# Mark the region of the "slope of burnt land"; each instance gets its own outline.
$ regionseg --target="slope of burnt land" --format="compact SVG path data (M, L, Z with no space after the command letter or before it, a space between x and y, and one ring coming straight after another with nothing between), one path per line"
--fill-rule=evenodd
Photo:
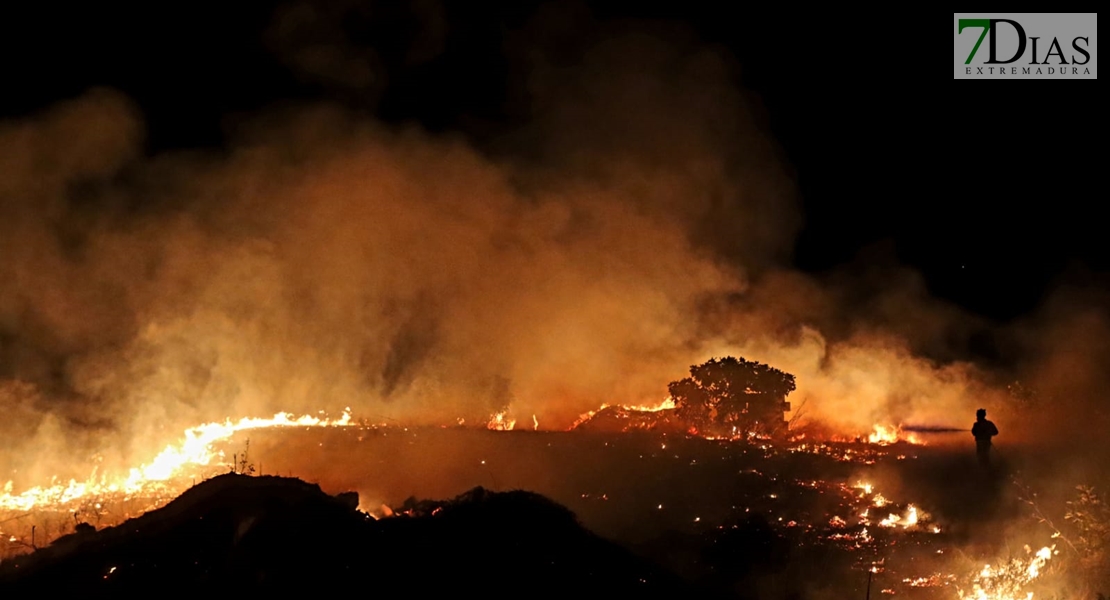
M492 431L459 427L437 428L382 427L251 433L250 456L265 463L267 472L310 473L326 490L358 489L369 511L384 503L396 511L406 497L443 497L477 485L534 491L571 509L588 529L694 584L734 598L768 600L865 598L872 565L872 597L881 597L884 589L913 600L937 600L954 596L954 578L977 572L1008 544L1006 524L1028 520L1026 507L1011 494L1007 466L1000 463L992 476L984 477L967 445L870 444L865 441L718 439L656 431ZM1017 544L1049 544L1051 531L1031 530ZM1006 458L1022 462L1011 450ZM243 439L231 448L243 449Z
M9 593L73 590L95 593L144 593L157 588L268 591L309 588L315 594L360 589L403 590L406 595L425 598L428 594L567 597L598 593L640 597L688 597L699 594L681 580L583 529L569 510L539 495L522 491L490 492L478 487L448 502L408 501L394 518L376 520L357 510L357 494L326 495L319 487L293 478L226 474L194 486L168 505L115 527L71 534L38 551L0 564L0 588Z

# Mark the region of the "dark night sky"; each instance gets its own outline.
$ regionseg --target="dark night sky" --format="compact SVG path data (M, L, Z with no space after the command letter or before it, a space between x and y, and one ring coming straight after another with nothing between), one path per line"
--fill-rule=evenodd
M806 221L795 248L795 266L817 274L864 256L884 256L921 270L933 293L986 316L1003 320L1031 311L1062 277L1099 280L1108 267L1101 221L1095 218L1093 91L1087 84L957 85L947 77L948 17L898 29L884 51L876 51L875 38L859 33L858 15L734 14L707 0L661 7L640 2L605 2L592 7L597 20L631 17L682 21L704 40L728 50L742 65L742 84L762 99L772 135L783 147L798 177ZM119 89L138 102L149 127L148 150L218 146L226 126L241 115L285 101L332 100L391 122L418 122L431 131L461 131L480 147L517 125L504 39L536 12L539 2L452 3L444 12L446 33L441 51L413 66L408 51L421 34L420 23L409 9L376 7L345 24L343 33L353 44L373 47L390 81L369 103L361 91L300 78L265 40L274 5L266 3L153 3L127 8L44 6L4 17L6 33L1 37L4 82L0 118L18 117L101 84Z

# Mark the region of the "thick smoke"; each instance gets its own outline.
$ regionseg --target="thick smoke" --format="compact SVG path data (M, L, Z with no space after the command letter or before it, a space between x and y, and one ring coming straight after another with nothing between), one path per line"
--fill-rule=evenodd
M140 159L140 123L124 97L98 90L7 128L0 143L7 153L3 268L5 403L29 413L5 436L19 457L48 439L98 449L106 438L122 461L145 455L189 424L231 416L354 408L357 414L414 423L481 422L503 408L559 425L602 401L628 402L662 398L666 378L697 358L699 342L689 321L705 298L744 290L743 272L693 243L674 206L677 187L663 201L632 195L624 180L609 181L583 176L514 178L514 170L484 157L460 140L432 139L417 130L390 131L332 108L318 107L265 117L242 131L225 156L170 155Z
M967 363L936 361L920 351L965 343L955 332L974 320L927 296L912 273L877 291L852 281L818 281L788 270L789 251L802 220L788 173L750 100L736 87L736 65L682 31L622 27L583 34L572 57L545 51L545 36L529 32L531 52L521 52L529 118L521 128L481 150L460 137L387 126L332 105L266 111L239 128L223 151L144 155L142 118L127 97L101 88L0 127L0 409L4 410L2 469L30 479L50 473L75 457L97 452L109 466L140 463L191 424L231 417L353 409L355 416L413 424L482 423L500 409L556 429L603 402L657 402L690 365L727 353L765 362L796 374L809 419L849 432L866 432L874 422L968 422L976 406L1001 401L999 382ZM1069 361L1082 390L1091 365ZM1033 324L1026 334L1039 341L1043 324ZM1060 374L1037 360L1033 371Z

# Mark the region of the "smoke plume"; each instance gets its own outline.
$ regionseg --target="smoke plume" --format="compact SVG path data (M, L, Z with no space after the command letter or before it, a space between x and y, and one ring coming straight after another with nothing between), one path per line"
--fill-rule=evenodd
M603 402L656 403L691 364L732 353L795 373L810 419L849 432L866 432L874 422L967 423L979 405L1003 403L1002 379L965 362L935 358L967 343L964 331L992 327L928 296L919 277L903 268L881 288L853 277L817 279L790 270L790 250L802 220L789 170L760 118L756 103L736 86L738 65L685 31L643 25L584 29L545 22L517 40L518 93L529 99L519 128L481 145L460 134L432 134L414 126L391 126L327 102L266 110L238 125L220 151L145 152L143 118L131 100L112 90L96 89L0 127L0 407L4 411L2 473L47 475L73 457L96 453L107 465L141 462L190 424L230 417L352 409L356 416L413 424L482 423L500 409L556 429ZM1096 384L1094 363L1064 356L1025 365L1069 396L1083 395ZM1095 316L1069 320L1064 329L1033 322L1022 330L1027 348L1046 352L1106 326ZM371 74L343 60L328 76L372 88ZM551 50L569 31L581 32L570 56ZM292 55L309 72L321 55L310 48Z

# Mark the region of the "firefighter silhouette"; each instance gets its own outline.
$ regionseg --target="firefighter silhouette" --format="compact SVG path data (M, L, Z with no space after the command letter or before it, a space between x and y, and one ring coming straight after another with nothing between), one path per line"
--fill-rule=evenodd
M971 431L976 441L978 460L984 466L989 466L990 462L990 455L992 443L990 439L998 434L998 430L994 423L986 419L986 409L979 408L976 414L977 419Z

